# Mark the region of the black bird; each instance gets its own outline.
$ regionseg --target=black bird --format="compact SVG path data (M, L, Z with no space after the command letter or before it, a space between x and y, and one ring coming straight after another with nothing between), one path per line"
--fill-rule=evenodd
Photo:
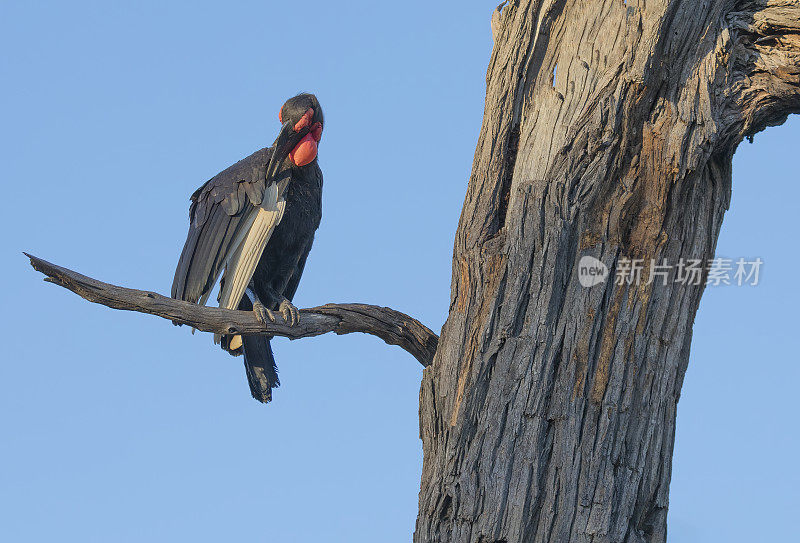
M299 313L291 301L295 293L321 217L322 174L317 159L317 146L321 139L324 121L322 110L315 95L303 93L290 99L280 108L279 117L282 127L272 147L261 149L216 175L192 194L189 215L190 225L187 239L178 263L172 288L172 298L205 304L221 273L219 305L228 309L252 310L261 322L274 321L278 311L291 327L299 321ZM251 393L255 399L266 403L272 399L272 389L280 384L268 336L214 336L225 350L234 355L244 354L244 361Z

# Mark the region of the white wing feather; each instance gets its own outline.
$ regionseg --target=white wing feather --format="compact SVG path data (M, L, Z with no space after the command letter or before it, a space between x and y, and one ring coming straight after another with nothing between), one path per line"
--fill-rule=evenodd
M253 217L251 227L243 229L242 239L233 244L234 249L226 260L224 275L224 282L219 295L219 307L230 309L236 309L250 282L259 261L275 227L280 223L285 209L285 201L282 192L276 183L266 188L261 204ZM221 340L220 334L214 334L214 342L218 344ZM233 338L232 348L239 348L233 344L237 340L241 343L241 338ZM285 183L281 183L281 189L285 187Z
M270 238L274 229L281 221L285 207L285 200L279 192L278 184L273 184L266 189L260 208L255 215L252 225L246 230L242 240L227 260L224 277L225 281L219 296L219 306L228 309L236 309L249 284L257 265Z

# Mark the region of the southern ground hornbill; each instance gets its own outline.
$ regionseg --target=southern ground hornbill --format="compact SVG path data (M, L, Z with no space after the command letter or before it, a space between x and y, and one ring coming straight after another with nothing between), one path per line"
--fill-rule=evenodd
M219 307L253 311L259 320L274 322L278 311L289 325L296 325L300 315L291 301L295 293L321 217L322 174L317 161L317 147L323 131L323 113L316 97L311 94L300 94L288 100L280 110L279 117L282 127L272 147L261 149L218 174L192 194L189 215L190 225L187 239L178 263L172 288L172 298L205 304L220 275ZM249 386L253 397L262 402L270 402L273 388L279 385L277 371L268 336L214 336L225 350L234 355L243 354Z

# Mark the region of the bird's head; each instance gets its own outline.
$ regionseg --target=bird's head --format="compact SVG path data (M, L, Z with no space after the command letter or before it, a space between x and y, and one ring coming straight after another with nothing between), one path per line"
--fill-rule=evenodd
M279 120L282 124L280 132L274 143L274 152L267 175L268 180L277 172L281 165L288 159L293 167L302 167L312 163L317 157L318 144L321 140L324 122L322 109L316 97L312 94L302 93L286 101L279 111Z

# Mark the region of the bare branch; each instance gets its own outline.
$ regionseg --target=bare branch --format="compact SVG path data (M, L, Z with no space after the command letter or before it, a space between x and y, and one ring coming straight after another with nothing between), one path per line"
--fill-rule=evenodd
M358 332L374 335L392 345L398 345L411 354L424 366L431 365L438 343L438 336L414 318L389 308L363 304L330 304L313 308L300 310L300 322L293 328L279 322L265 325L258 321L252 312L231 310L203 306L166 297L153 292L131 289L102 282L25 253L30 259L32 267L47 276L44 280L68 289L89 301L117 309L146 313L168 319L177 324L189 325L201 331L224 334L260 334L286 337L293 340L332 332L339 334Z

